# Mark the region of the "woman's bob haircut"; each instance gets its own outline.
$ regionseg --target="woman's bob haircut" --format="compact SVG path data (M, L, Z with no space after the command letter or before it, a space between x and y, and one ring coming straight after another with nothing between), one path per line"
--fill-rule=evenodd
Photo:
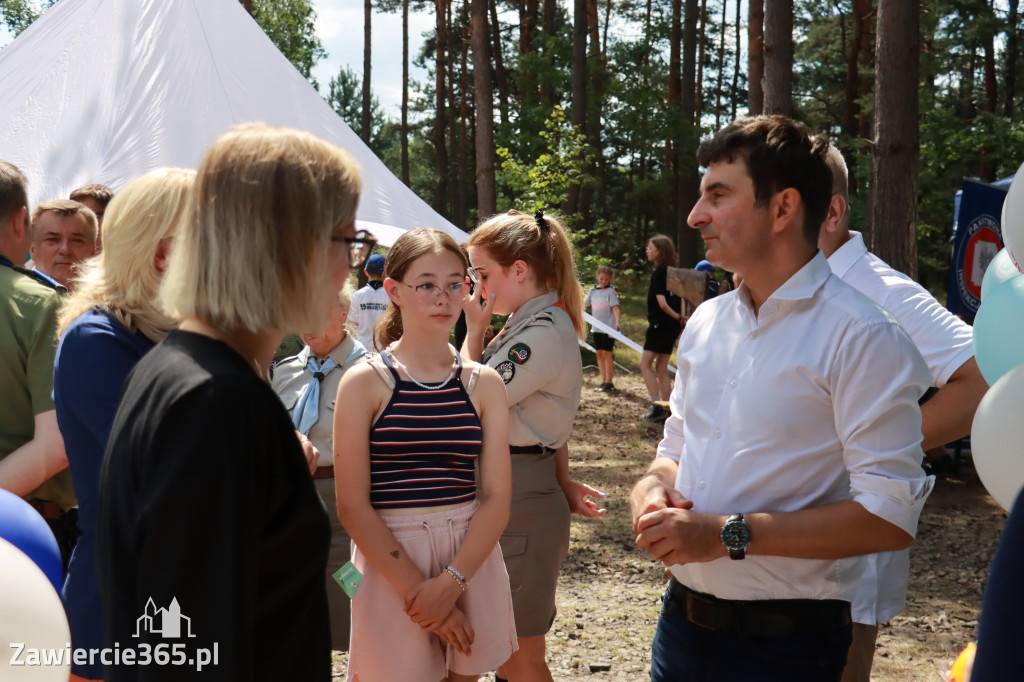
M201 162L187 212L176 237L169 267L160 290L161 304L176 319L196 318L219 329L262 333L323 329L335 292L331 290L328 263L329 239L354 221L361 185L355 162L342 150L306 132L251 123L234 127L213 142Z

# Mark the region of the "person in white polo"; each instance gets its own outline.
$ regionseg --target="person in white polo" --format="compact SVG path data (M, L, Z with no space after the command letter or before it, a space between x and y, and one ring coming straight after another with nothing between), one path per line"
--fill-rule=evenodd
M976 409L987 387L974 358L971 327L948 311L922 286L869 252L860 233L849 229L850 217L848 206L848 170L841 152L831 144L825 157L833 177L833 191L828 215L819 232L818 246L824 252L833 273L892 314L905 330L925 360L932 375L931 387L938 389L922 406L922 447L926 451L969 434ZM842 682L869 682L878 625L898 615L904 608L909 572L909 550L872 555L852 606L853 640Z

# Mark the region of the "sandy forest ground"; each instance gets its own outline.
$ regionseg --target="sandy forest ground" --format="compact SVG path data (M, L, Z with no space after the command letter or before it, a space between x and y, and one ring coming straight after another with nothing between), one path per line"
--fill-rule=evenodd
M607 515L596 522L573 517L571 548L563 568L558 595L559 614L548 640L550 666L556 680L581 678L636 682L648 679L649 652L665 580L663 567L633 545L628 500L629 489L651 460L661 429L638 419L647 406L646 391L638 374L617 378L618 393L611 396L591 390L600 382L593 370L586 371L583 396L570 447L574 477L606 492ZM951 660L974 637L988 567L1005 520L1005 513L986 493L968 462L954 475L939 480L926 505L911 556L912 568L906 611L880 630L872 679L878 682L916 680L943 681ZM344 679L346 655L336 653L335 670L337 679Z

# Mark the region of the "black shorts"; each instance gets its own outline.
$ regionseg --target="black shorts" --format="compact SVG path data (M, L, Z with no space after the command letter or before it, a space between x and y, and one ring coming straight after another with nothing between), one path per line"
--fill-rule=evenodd
M673 348L682 330L679 324L674 320L664 321L650 323L645 335L645 339L643 347L644 350L660 354L671 354Z
M594 349L600 351L612 351L615 343L614 339L607 334L595 331L593 334Z

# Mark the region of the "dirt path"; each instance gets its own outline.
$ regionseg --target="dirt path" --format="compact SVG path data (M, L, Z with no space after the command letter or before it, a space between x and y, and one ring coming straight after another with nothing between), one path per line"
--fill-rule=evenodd
M661 431L638 418L647 407L646 392L638 375L617 379L618 393L611 396L591 390L600 381L588 371L570 450L574 477L606 492L607 515L596 522L573 518L571 548L562 573L558 598L559 614L549 640L549 661L556 680L577 678L637 682L648 679L649 653L665 580L663 567L635 548L629 522L628 493L637 477L648 467ZM881 629L872 679L878 682L913 680L943 681L950 661L974 636L985 578L1006 515L985 492L969 464L959 475L940 480L927 502L911 557L912 571L906 611ZM335 671L344 680L344 656L338 656Z

